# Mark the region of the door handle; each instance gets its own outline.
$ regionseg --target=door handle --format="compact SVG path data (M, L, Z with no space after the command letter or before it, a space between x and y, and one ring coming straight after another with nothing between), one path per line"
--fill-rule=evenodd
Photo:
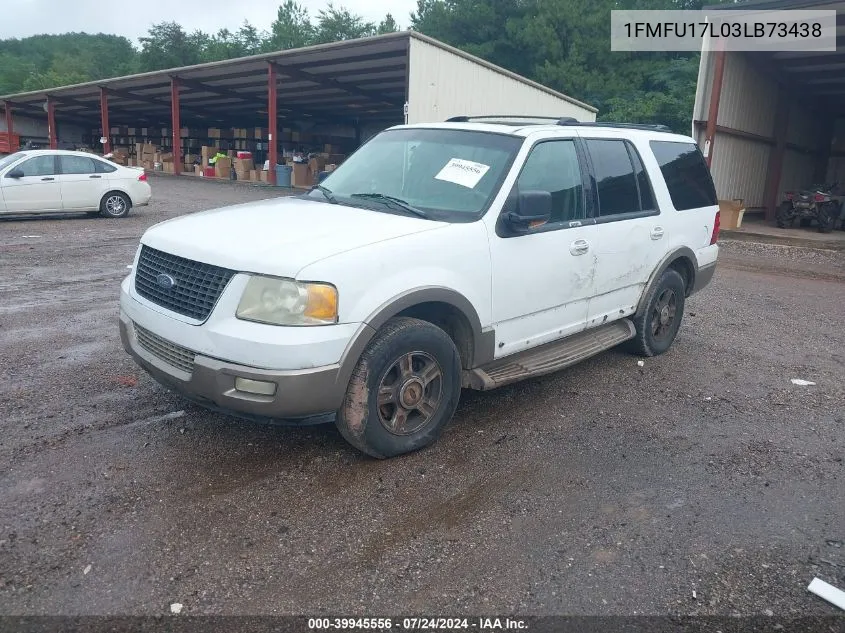
M571 243L570 248L570 253L575 256L582 255L589 251L589 241L582 239L578 239Z
M45 177L40 180L45 181L53 181L56 179L52 177Z
M96 179L98 179L102 177L99 175L90 175L89 178Z
M657 240L661 239L664 235L664 231L662 227L654 227L651 231L650 236L652 240Z

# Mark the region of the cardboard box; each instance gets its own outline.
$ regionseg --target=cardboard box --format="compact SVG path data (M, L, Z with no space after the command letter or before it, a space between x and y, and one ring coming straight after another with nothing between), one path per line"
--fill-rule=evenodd
M308 164L300 163L293 163L292 184L293 187L308 188L312 186L314 177Z
M217 152L217 148L210 146L201 146L201 157L202 167L209 167L209 159L214 156Z
M217 139L221 138L221 130L217 128L209 128L208 131L208 137Z
M195 167L194 165L194 175L197 176L202 177L203 175L204 168L200 165L196 165Z
M164 173L173 174L175 173L175 164L172 162L167 162L163 163L163 171Z
M268 182L268 176L269 172L265 170L261 170L259 173L259 181L264 183Z
M160 160L157 162L168 163L173 163L174 159L173 153L170 152L160 153Z
M145 170L150 170L151 172L154 168L154 162L152 161L146 160L142 162L142 166L143 166Z
M316 175L323 171L326 164L326 156L319 155L310 159L308 165L310 170L312 174Z
M338 165L332 164L327 164L325 167L324 172L325 170L328 174L336 170L337 166Z
M249 174L254 168L254 163L251 158L245 159L234 158L234 168L238 176L238 180L249 180Z
M741 227L742 222L745 210L743 200L719 200L720 220L720 229L736 229Z
M215 163L215 177L220 178L226 179L230 179L231 175L232 164L231 159L222 157L217 159Z
M260 176L261 172L258 170L254 169L250 171L249 180L252 182L260 182Z

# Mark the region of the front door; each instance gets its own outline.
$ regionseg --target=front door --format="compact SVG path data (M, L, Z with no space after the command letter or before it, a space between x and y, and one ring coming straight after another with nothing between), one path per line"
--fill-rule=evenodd
M530 151L515 185L518 191L542 190L552 193L553 209L550 221L523 234L505 237L498 234L494 225L490 227L490 242L492 266L492 313L496 335L496 358L524 350L582 330L585 326L588 300L592 291L594 260L586 210L585 183L582 173L580 151L573 137L539 141Z
M589 228L596 265L592 296L589 301L587 320L588 328L633 314L651 275L667 252L667 228L658 208L650 181L636 147L628 140L609 138L587 138L583 140L594 173L596 191L595 224Z
M108 174L98 173L94 159L86 156L70 155L60 155L59 162L61 175L57 178L60 182L63 207L67 211L78 210L92 210L98 208L102 197L109 189L109 183Z
M60 211L62 207L60 185L57 179L56 158L54 154L45 154L31 157L5 173L1 184L6 207L5 213L49 211ZM15 174L20 176L15 178L9 175Z

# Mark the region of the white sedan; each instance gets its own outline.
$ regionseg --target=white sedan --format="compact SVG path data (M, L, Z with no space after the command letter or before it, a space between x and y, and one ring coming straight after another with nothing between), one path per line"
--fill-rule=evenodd
M125 217L133 206L143 206L149 204L152 194L146 175L142 168L120 166L105 159L89 153L58 150L28 150L0 157L0 214L17 214L71 212L86 212L114 218Z

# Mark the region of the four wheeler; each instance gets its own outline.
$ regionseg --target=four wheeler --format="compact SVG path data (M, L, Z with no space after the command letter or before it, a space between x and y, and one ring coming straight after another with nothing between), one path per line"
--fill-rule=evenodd
M786 199L778 209L776 217L777 226L781 228L792 227L797 219L801 226L807 226L815 221L820 232L827 233L834 229L840 218L845 197L841 188L837 182L831 185L812 185L808 188L797 191L787 191L785 195ZM843 230L845 230L845 218L843 218Z

